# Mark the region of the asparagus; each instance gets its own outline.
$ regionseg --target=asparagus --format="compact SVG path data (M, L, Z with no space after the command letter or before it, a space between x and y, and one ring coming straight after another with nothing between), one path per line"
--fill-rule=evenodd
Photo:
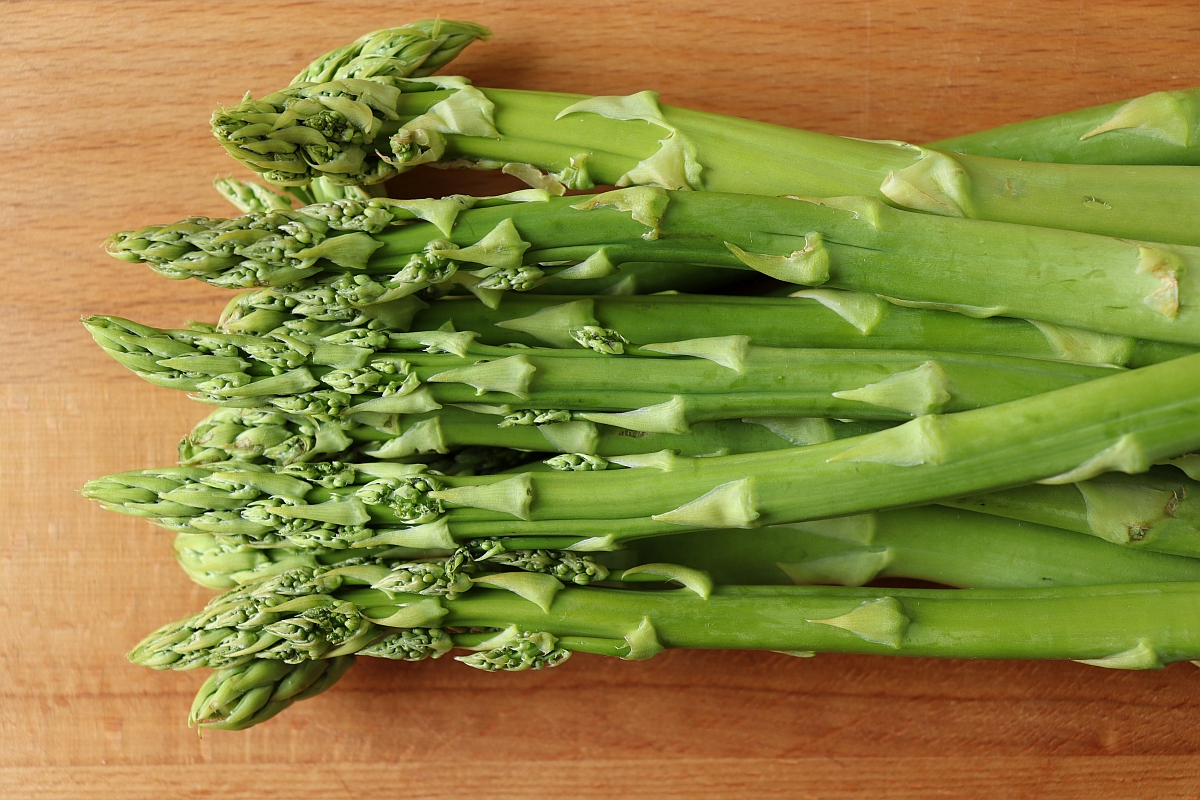
M681 458L665 453L615 459L636 469L581 472L531 472L510 476L442 477L424 473L422 465L326 463L236 470L190 467L124 473L89 483L83 492L113 510L147 517L174 530L216 533L262 547L404 545L436 539L441 544L479 537L556 536L559 549L603 550L618 547L624 540L695 527L751 528L931 502L1040 481L1054 485L1081 482L1107 471L1142 472L1155 463L1200 449L1200 429L1195 422L1200 402L1200 354L991 407L948 415L931 414L874 434L779 451L706 458ZM676 406L645 412L660 422L679 412Z
M345 183L377 183L425 162L501 169L560 193L565 188L641 185L771 195L872 196L909 209L942 215L1046 226L1165 242L1200 244L1193 172L1185 167L1115 167L1025 162L949 153L905 143L847 139L660 105L653 91L618 98L476 88L463 78L440 78L423 82L402 78L296 83L279 92L213 114L213 133L232 156L278 185L305 184L318 174Z
M501 415L557 409L566 421L575 418L649 432L684 433L697 422L748 417L828 417L899 421L933 411L954 411L982 407L1097 378L1113 371L1107 367L997 356L893 351L810 350L751 347L740 337L657 344L642 349L649 357L610 358L602 353L571 350L528 350L512 356L512 350L469 344L473 335L436 332L397 334L359 330L307 342L291 336L268 338L200 331L154 329L114 317L94 316L84 322L96 341L125 366L156 385L192 391L195 398L215 405L276 408L338 419L354 413L418 413L460 403ZM671 427L647 426L641 409L672 403L680 408ZM597 329L598 350L611 351L616 343L609 332ZM405 349L423 347L453 352L429 354Z
M1200 314L1192 301L1200 251L1184 246L1154 245L1089 234L911 213L866 198L811 200L665 191L647 186L579 198L462 200L421 201L431 206L378 198L364 205L343 201L264 215L249 214L232 220L189 219L177 224L115 234L108 250L121 260L145 263L169 278L193 277L229 288L264 286L301 292L303 301L326 303L338 298L353 306L388 303L438 283L459 280L495 305L502 290L529 288L553 275L557 280L610 274L614 264L629 261L681 262L759 271L787 282L881 294L903 304L955 310L974 316L1011 316L1117 335L1194 345L1200 344ZM418 213L436 222L395 225L415 218Z
M486 669L523 669L559 664L575 651L615 655L628 659L649 658L668 647L864 653L933 657L1071 659L1109 668L1144 669L1200 657L1200 635L1190 622L1200 610L1197 584L1188 582L1024 589L933 590L818 587L693 586L677 590L642 591L596 587L563 587L549 576L523 575L540 581L483 583L462 593L418 594L363 586L389 570L382 566L324 570L297 569L220 595L198 614L156 630L129 654L132 662L159 669L234 668L261 659L295 663L356 653L393 653L411 661L444 650L445 644L476 647L485 653L459 659ZM495 635L456 632L480 628L503 631ZM404 642L405 629L418 633Z
M662 576L627 569L641 565L669 563L706 573L718 585L834 584L860 586L879 579L896 578L924 580L961 588L1026 588L1187 580L1200 580L1200 559L1147 551L1138 552L1068 530L934 505L827 520L769 527L731 536L727 530L693 531L632 541L625 552L597 553L587 569L570 571L572 578L582 575L586 580L574 582L663 580ZM177 534L174 545L177 559L193 581L210 588L227 589L300 567L317 569L370 560L390 566L397 563L453 557L452 551L391 548L336 550L261 549L227 544L211 534ZM569 564L580 555L558 550L508 550L495 540L467 543L468 552L521 568Z
M687 434L634 431L580 420L562 421L568 415L560 411L546 414L519 412L500 418L451 406L434 412L411 415L377 415L383 419L359 421L370 414L353 415L346 421L319 421L304 415L254 409L219 408L199 423L180 444L180 465L195 466L230 460L285 464L313 461L412 460L431 454L458 454L462 448L482 447L505 448L529 453L590 455L604 458L672 450L688 457L772 450L858 435L887 427L886 423L852 422L819 418L766 417L696 423Z
M293 664L272 660L254 660L238 666L215 671L204 683L198 693L189 715L189 727L230 730L243 730L263 722L279 713L295 702L312 697L328 689L354 664L355 656L348 655Z
M961 588L1023 588L1132 583L1200 579L1200 560L1148 551L1139 552L1060 528L937 506L926 506L764 528L731 537L727 531L695 531L632 541L627 547L640 563L670 562L709 573L716 584L833 584L859 586L881 579L899 578L924 580Z
M1079 164L1176 165L1200 165L1200 88L1177 91L1160 91L1127 101L1108 104L1022 122L943 140L926 145L933 149L1008 159Z
M1141 475L1104 474L1085 482L1055 486L1019 487L982 496L972 496L946 501L949 505L1022 520L1050 525L1087 534L1130 547L1196 557L1200 555L1200 499L1200 484L1171 470L1157 469Z
M328 336L350 327L399 325L405 329L438 330L446 327L478 333L477 342L497 346L515 343L528 346L583 347L570 331L588 325L618 331L627 342L636 345L719 336L747 335L751 344L769 347L850 348L961 351L1138 367L1187 355L1196 349L1181 345L1128 338L1003 317L975 318L949 311L899 306L864 293L827 289L797 291L788 298L675 294L646 297L609 296L583 297L506 293L494 308L463 297L446 297L427 304L411 296L395 302L356 307L321 297L267 290L240 293L229 302L216 328L221 332L266 335L277 329L304 329L314 327L304 320L327 321L321 333ZM574 285L558 281L547 286Z
M368 33L349 45L337 48L317 58L293 79L291 83L310 82L320 83L349 79L376 79L424 77L444 67L472 42L490 37L492 31L475 23L445 20L438 18Z

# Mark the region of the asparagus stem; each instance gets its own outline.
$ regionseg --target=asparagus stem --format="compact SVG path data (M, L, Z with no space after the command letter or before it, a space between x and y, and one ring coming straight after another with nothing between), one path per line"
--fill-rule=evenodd
M381 199L363 205L327 204L265 216L248 215L229 221L193 220L114 235L109 251L123 260L144 262L171 278L194 277L223 286L270 286L361 306L389 301L455 278L461 266L477 291L528 287L543 281L552 262L583 262L567 270L604 271L623 261L684 263L757 270L789 282L880 294L903 303L961 311L973 316L1011 316L1112 334L1195 345L1200 343L1200 311L1194 302L1200 251L1184 246L1167 247L1081 233L905 212L865 198L814 201L635 188L587 198L560 198L462 209L461 203L449 201L454 223L391 225L415 214Z
M443 636L425 634L433 623L443 628L510 628L509 642L537 631L557 638L542 643L541 653L548 656L560 636L626 643L624 658L647 658L667 647L790 650L968 658L1076 659L1114 668L1152 668L1200 656L1200 634L1190 622L1200 610L1200 584L1186 582L1022 589L915 590L803 586L728 586L651 591L589 587L553 587L538 580L491 589L485 584L459 595L431 596L359 587L377 573L352 569L324 571L296 570L220 595L201 613L159 629L129 653L133 662L157 668L239 667L259 658L293 663L348 654L383 645L396 629L414 628L429 643L404 653L407 659L444 651ZM531 588L540 583L551 590L543 595Z
M1194 423L1200 407L1200 354L996 406L944 416L930 414L880 433L787 450L709 458L680 458L665 454L626 457L620 461L640 469L459 478L422 475L420 466L389 464L314 464L239 472L198 468L172 468L120 474L89 483L83 492L115 510L148 517L176 530L209 530L271 547L286 541L302 546L360 546L372 538L371 526L416 526L409 535L396 527L396 536L477 538L483 536L587 536L575 549L611 549L624 540L693 527L757 527L931 502L1040 481L1052 484L1081 482L1106 471L1142 472L1153 464L1200 448L1200 430Z
M1092 535L1116 543L1146 550L1200 557L1200 484L1171 470L1157 469L1141 475L1104 474L1085 482L1055 486L1020 487L1000 492L945 501L947 505L1022 520L1055 526Z
M919 579L962 588L1030 588L1200 579L1200 560L1147 551L1139 552L1058 528L934 505L752 530L732 537L728 531L699 531L638 540L628 544L638 563L669 562L710 573L716 584L836 584L859 586L881 578Z
M929 144L929 148L1000 158L1033 161L1084 164L1159 165L1200 165L1200 88L1177 91L1162 91L1132 99L1006 125Z
M507 292L494 308L464 297L444 297L429 304L399 301L393 307L406 309L407 320L388 313L393 304L340 308L336 302L308 302L283 292L263 290L238 294L223 311L218 331L265 335L277 329L310 329L314 320L342 320L348 326L382 326L394 320L407 329L439 330L450 324L455 330L476 332L480 343L497 346L515 343L531 346L584 347L569 334L573 325L592 324L618 332L632 345L744 334L752 344L769 347L852 348L958 351L1120 365L1136 367L1180 357L1196 351L1188 346L1116 336L1003 317L975 318L950 311L899 306L868 294L830 289L802 290L790 297L721 296L680 294L637 297L621 296L578 297ZM332 321L320 333L330 335L346 328ZM546 287L572 287L575 282L551 281Z
M769 195L874 196L902 207L945 215L1049 226L1158 241L1200 244L1192 174L1184 167L1111 168L1102 166L1043 164L946 153L902 143L853 140L659 105L655 93L603 98L470 87L460 78L458 84L437 92L430 85L334 81L323 85L301 84L215 114L213 131L233 156L279 183L304 183L321 172L349 182L379 182L401 170L440 160L467 160L477 166L510 167L510 172L557 173L534 181L544 185L573 186L642 184ZM330 140L324 115L333 104L346 115L333 130L341 137Z

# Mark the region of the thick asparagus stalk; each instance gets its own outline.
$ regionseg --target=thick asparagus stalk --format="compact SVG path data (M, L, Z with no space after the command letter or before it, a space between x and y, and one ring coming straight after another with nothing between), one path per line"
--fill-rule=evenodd
M1195 179L1186 167L1112 167L1034 163L946 153L903 143L847 139L659 105L653 91L619 98L473 88L463 79L443 78L422 84L396 79L303 83L213 114L213 132L232 156L279 184L305 184L318 174L349 183L376 183L419 164L468 162L477 167L503 168L534 183L556 188L643 185L771 195L871 196L905 208L943 215L1039 225L1157 241L1200 244L1200 213L1195 210Z
M1107 104L1016 123L927 144L933 149L1008 159L1081 164L1200 165L1200 88L1177 91L1161 91L1127 101Z
M338 296L354 307L386 303L433 285L460 279L496 303L498 290L530 288L553 274L558 279L604 275L620 262L681 262L760 271L787 282L879 294L910 305L957 310L972 316L1011 316L1113 334L1193 345L1200 344L1200 306L1194 303L1200 251L1186 246L1153 245L1082 233L910 213L864 198L815 201L683 192L637 187L596 196L513 202L491 199L464 210L465 201L371 201L364 205L345 201L228 220L191 220L113 235L109 251L122 260L145 263L170 278L194 277L228 287L268 286L302 292L300 300L325 303ZM418 214L437 223L394 225ZM550 264L577 263L570 269Z
M624 540L689 528L749 528L925 503L1040 481L1054 485L1083 481L1107 471L1142 472L1155 463L1200 449L1200 357L1196 355L992 407L943 416L930 414L875 434L780 451L707 458L677 458L668 453L617 459L639 469L456 478L421 474L418 464L304 465L236 471L177 467L128 473L90 482L84 493L117 511L145 516L176 530L218 533L262 546L341 546L408 545L434 537L441 543L480 537L561 536L559 548L610 549ZM661 407L652 414L665 418L679 411ZM388 528L386 540L375 539L377 526Z

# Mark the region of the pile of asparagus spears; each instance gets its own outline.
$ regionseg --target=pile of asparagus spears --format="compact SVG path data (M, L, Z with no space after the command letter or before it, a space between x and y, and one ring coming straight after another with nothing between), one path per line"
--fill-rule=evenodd
M644 660L669 647L989 658L1071 659L1107 668L1144 669L1200 656L1200 201L1200 91L1162 93L923 146L840 138L664 106L653 92L602 98L476 87L464 78L431 75L488 30L444 19L378 31L318 58L281 91L215 112L212 131L225 150L265 181L217 180L216 187L241 213L226 220L201 217L114 234L108 252L166 276L240 290L218 320L164 330L105 315L83 321L99 346L141 378L216 407L181 443L178 464L92 480L83 492L104 506L175 531L175 557L192 580L223 592L195 615L157 629L130 653L132 662L159 669L212 668L190 712L194 726L245 729L332 685L359 656L411 661L446 656L487 671L554 667L576 652ZM386 180L420 166L503 170L531 187L498 197L387 198ZM901 578L948 588L883 588Z

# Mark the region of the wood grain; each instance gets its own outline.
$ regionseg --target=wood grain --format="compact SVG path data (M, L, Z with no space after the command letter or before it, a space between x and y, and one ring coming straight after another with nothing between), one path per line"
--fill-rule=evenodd
M200 675L150 672L127 665L122 654L146 632L201 605L209 593L189 584L170 560L167 536L144 523L102 512L76 494L83 481L107 472L171 463L175 443L206 410L175 394L138 382L92 346L76 319L89 312L119 313L156 326L214 317L229 294L193 282L173 283L104 256L99 243L113 230L226 210L208 185L219 174L240 173L206 134L211 108L280 86L314 55L370 29L434 15L480 21L496 30L493 42L468 49L455 69L481 84L619 95L653 87L670 103L859 137L929 140L1022 118L1200 83L1200 7L1173 3L854 0L834 3L596 2L442 3L17 2L0 5L0 69L5 76L0 154L8 189L0 195L0 239L6 246L5 290L0 295L0 509L0 783L8 797L150 798L168 795L275 798L343 791L440 798L557 796L694 797L1194 797L1200 795L1200 674L1187 664L1154 673L1107 672L1073 664L948 662L833 656L802 660L766 653L674 652L637 664L581 656L546 674L483 675L453 663L360 664L333 690L248 733L195 735L182 724ZM403 193L435 195L495 178L417 172L397 184Z

